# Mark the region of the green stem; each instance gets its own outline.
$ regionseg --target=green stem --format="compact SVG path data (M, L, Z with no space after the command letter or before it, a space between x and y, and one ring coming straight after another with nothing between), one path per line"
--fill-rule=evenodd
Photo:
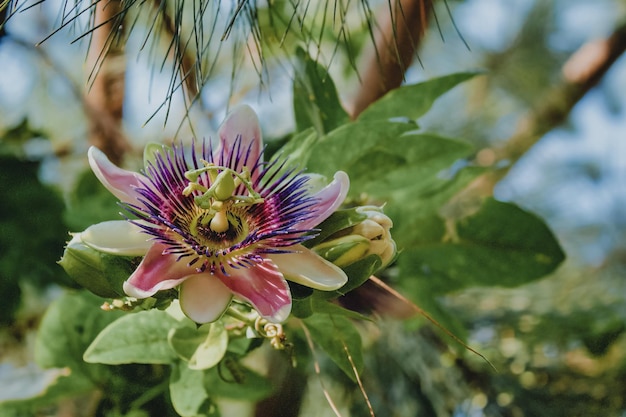
M254 326L254 319L251 318L242 313L236 309L232 307L229 307L225 312L225 314L233 318L243 322L248 325L250 326Z

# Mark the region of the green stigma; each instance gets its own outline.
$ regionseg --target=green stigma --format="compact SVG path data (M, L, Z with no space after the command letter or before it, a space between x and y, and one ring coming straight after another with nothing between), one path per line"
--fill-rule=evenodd
M188 196L197 191L202 193L194 196L194 202L201 209L205 211L201 217L199 224L203 227L209 227L214 233L224 233L233 227L232 220L228 212L234 208L262 203L263 199L253 188L250 174L245 167L241 174L230 168L216 165L203 160L204 167L185 172L185 178L190 181L183 191L183 195ZM200 177L205 173L209 176L210 184L209 189L199 182ZM235 191L240 185L244 185L248 193L247 195L236 195ZM197 223L193 228L197 230Z

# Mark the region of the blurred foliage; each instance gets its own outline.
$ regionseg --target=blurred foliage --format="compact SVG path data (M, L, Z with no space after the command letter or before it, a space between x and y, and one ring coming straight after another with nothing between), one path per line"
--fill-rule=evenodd
M0 181L2 185L0 193L0 292L4 298L3 307L0 311L0 324L10 324L20 304L22 287L28 284L41 290L53 283L70 284L64 273L56 264L61 256L68 230L62 220L64 205L57 192L41 183L38 177L40 164L36 161L31 161L3 154L0 158ZM7 143L17 139L11 136L6 137ZM19 129L13 132L18 135Z

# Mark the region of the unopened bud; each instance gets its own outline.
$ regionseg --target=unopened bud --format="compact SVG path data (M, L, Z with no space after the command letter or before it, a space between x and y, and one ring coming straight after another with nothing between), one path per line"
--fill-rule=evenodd
M344 267L361 259L365 256L370 248L370 240L362 236L354 235L349 235L326 241L314 247L313 250L325 259L340 267Z
M393 226L393 222L388 216L383 213L382 208L375 206L363 206L357 208L356 211L361 214L366 215L367 219L352 227L350 233L362 236L370 240L370 246L367 255L374 254L378 255L382 261L382 266L385 266L392 261L396 254L396 245L391 235L390 230Z

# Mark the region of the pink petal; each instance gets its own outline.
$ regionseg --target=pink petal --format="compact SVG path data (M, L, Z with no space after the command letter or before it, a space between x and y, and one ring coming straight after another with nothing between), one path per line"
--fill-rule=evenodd
M181 286L179 298L181 307L185 315L197 323L205 323L212 322L220 318L229 305L233 295L229 288L213 275L207 272L192 275L188 277Z
M257 115L252 108L247 105L240 105L233 109L221 126L218 133L219 134L220 144L214 155L214 160L221 165L228 166L240 172L246 166L251 172L261 153L263 144L261 132ZM239 137L240 143L234 149L235 154L240 151L242 159L238 166L231 166L228 159L221 160L222 155L226 158L230 157L234 145ZM253 176L252 180L257 179Z
M295 252L291 253L269 255L268 258L272 260L287 279L293 282L313 288L325 291L332 291L340 288L346 283L348 279L344 271L335 265L327 261L312 251L300 245L297 245L289 248Z
M189 276L197 273L196 269L188 266L184 260L176 261L178 255L166 254L162 254L167 247L159 243L155 243L148 251L146 255L137 268L124 284L123 289L127 295L141 299L149 297L161 290L170 289L175 287L185 280Z
M350 183L348 175L344 171L339 171L335 173L333 181L320 191L313 195L318 201L315 207L315 212L313 217L306 220L299 224L298 227L303 230L313 228L329 217L344 201L348 192Z
M227 271L230 275L226 276L219 274L215 274L235 295L251 303L261 316L270 321L277 323L285 321L289 316L291 309L291 294L287 283L272 261L266 260L252 267L246 268L231 268Z
M88 151L88 161L95 175L106 188L122 202L137 204L137 199L138 195L135 191L135 187L141 186L141 179L145 179L144 175L122 169L112 164L105 154L97 148L92 146Z

